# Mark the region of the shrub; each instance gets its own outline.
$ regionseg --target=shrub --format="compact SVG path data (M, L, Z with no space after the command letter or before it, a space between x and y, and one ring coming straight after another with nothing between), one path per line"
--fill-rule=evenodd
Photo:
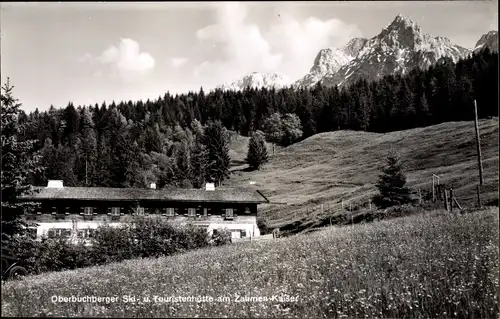
M376 185L380 193L373 197L374 204L378 207L383 208L410 203L412 201L410 190L405 186L406 182L406 177L404 174L400 158L394 150L391 151L387 158L387 165L383 170L382 174L379 176L379 180Z
M226 228L218 228L213 231L213 234L211 240L212 245L219 246L220 246L228 244L232 242L231 237L231 231Z
M175 225L167 221L151 218L137 217L131 222L117 227L103 226L99 227L89 247L82 243L74 244L63 238L53 239L44 238L40 241L26 237L16 236L1 245L8 247L24 264L29 273L33 274L107 264L113 262L119 262L127 259L165 256L209 246L211 241L205 229L188 226ZM226 235L222 232L215 242L220 245L230 242L231 236L229 231L229 242Z
M258 131L253 133L250 139L248 149L246 160L249 165L253 169L259 169L261 165L268 161L268 157L267 148L265 142L265 138L262 132Z

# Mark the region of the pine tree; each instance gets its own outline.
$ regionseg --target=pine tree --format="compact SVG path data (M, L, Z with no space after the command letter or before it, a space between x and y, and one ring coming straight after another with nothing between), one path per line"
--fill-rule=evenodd
M377 207L384 208L392 206L405 204L411 202L410 191L405 185L406 183L406 177L404 174L400 158L394 150L391 150L387 158L387 165L383 170L376 185L379 191L379 194L375 195L373 199L374 203Z
M205 173L207 166L208 159L206 147L203 143L203 133L196 135L191 152L191 183L194 188L202 188L205 183Z
M261 165L268 161L268 157L267 148L265 142L264 134L260 131L255 131L257 132L253 133L250 139L248 149L246 160L249 165L252 169L259 169Z
M205 172L206 180L215 182L219 186L229 175L229 168L230 162L228 142L229 142L226 130L220 121L208 121L204 131L204 141L207 151L207 167Z
M177 169L176 172L176 179L179 183L179 186L186 186L191 183L192 172L191 169L191 151L190 146L187 139L185 139L175 144L174 150L174 155Z
M82 132L82 148L84 165L82 174L83 180L85 186L91 186L91 176L93 176L96 163L97 153L97 143L96 134L94 128L94 123L92 117L88 108L84 108L82 112L81 120Z
M24 235L27 224L22 218L24 213L30 211L34 208L34 204L22 203L17 202L18 197L30 193L31 188L26 182L29 174L38 172L42 169L39 165L39 156L35 155L33 151L33 147L36 141L32 140L21 141L17 138L23 129L19 123L18 119L21 104L12 95L13 86L10 85L10 79L7 79L6 84L1 88L4 92L0 94L1 102L1 160L2 164L1 177L1 218L2 240L7 240L14 235Z
M105 135L100 138L98 145L98 154L94 172L91 183L96 186L106 187L110 187L114 185L112 175L112 150L110 146L109 139L107 135Z

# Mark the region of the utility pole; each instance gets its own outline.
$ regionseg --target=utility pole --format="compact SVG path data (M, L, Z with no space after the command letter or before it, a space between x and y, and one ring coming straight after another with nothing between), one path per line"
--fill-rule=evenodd
M85 186L88 186L87 173L87 163L88 161L86 157L85 168Z
M480 139L478 123L477 103L475 99L474 101L474 107L475 119L474 117L475 126L476 142L477 148L478 162L479 172L480 186L483 186L483 171L482 160L480 144Z

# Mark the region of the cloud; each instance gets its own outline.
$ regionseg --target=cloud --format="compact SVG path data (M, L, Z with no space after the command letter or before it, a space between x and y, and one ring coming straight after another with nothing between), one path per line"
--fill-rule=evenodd
M118 46L112 45L108 48L99 56L92 59L96 60L102 64L109 65L126 81L131 81L140 76L145 74L155 67L155 60L148 52L140 52L140 46L136 41L126 38L122 38ZM86 55L82 58L87 60L92 56Z
M298 78L308 72L312 65L315 57L321 49L329 47L335 47L339 48L345 46L350 39L363 35L355 25L349 25L338 19L331 19L324 21L313 16L301 21L286 13L280 13L279 23L272 25L269 31L265 36L276 51L283 52L284 56L282 63L281 68L286 71L291 78Z
M217 23L210 25L198 30L196 33L197 38L208 47L212 48L214 43L221 51L219 56L212 61L204 62L195 69L195 74L202 77L208 75L212 78L224 81L228 81L235 77L235 73L239 76L253 71L266 72L272 71L280 65L282 57L281 53L272 53L270 45L262 35L258 26L254 24L245 24L245 20L247 13L247 9L245 3L229 3L225 2L213 7L215 7Z
M216 23L197 30L196 35L202 45L202 49L206 51L205 57L214 44L219 48L219 54L212 59L207 59L195 68L194 73L198 78L215 79L219 82L225 82L234 80L250 72L281 72L293 79L301 77L309 71L319 50L328 47L340 47L345 45L352 37L361 36L361 33L355 25L348 25L339 19L332 19L324 21L314 17L310 17L304 20L298 20L293 15L283 11L283 6L275 14L270 27L266 32L262 32L257 25L246 21L249 6L245 3L232 3L222 2L215 6Z
M175 58L171 58L170 61L171 66L175 68L178 68L185 64L188 60L187 58L179 57L173 57Z

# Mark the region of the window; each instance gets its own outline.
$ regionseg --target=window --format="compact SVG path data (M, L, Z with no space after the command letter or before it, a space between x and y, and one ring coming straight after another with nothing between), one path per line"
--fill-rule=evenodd
M71 229L57 228L53 228L48 230L48 237L51 238L64 237L66 238L71 236Z
M144 207L137 207L136 211L137 215L143 215L145 214L145 210Z
M111 210L111 219L114 220L119 220L120 218L121 212L121 208L119 207L112 207Z
M241 235L241 239L242 238L247 236L246 231L247 230L240 230Z
M232 219L234 215L233 214L233 209L231 208L227 208L225 211L225 217L229 219Z
M168 208L164 209L166 210L166 216L175 216L175 213L174 208Z
M208 216L208 210L209 209L205 208L203 210L203 216L206 217Z
M82 229L78 230L77 237L79 238L86 239L95 237L96 231L95 229L88 228L86 229Z
M191 217L195 217L196 215L196 208L188 208L188 216Z
M84 207L84 214L87 215L92 215L93 213L93 207Z
M28 228L27 231L27 235L29 238L36 239L37 235L37 229L35 228Z

